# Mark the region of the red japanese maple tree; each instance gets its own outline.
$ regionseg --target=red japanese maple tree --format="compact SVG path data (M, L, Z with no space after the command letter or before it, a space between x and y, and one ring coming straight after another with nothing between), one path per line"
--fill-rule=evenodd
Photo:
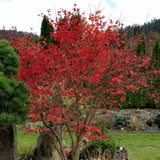
M92 123L97 109L117 106L119 105L118 100L124 101L127 89L137 93L141 88L149 90L151 80L153 75L148 68L150 65L150 58L143 59L135 55L135 53L130 53L127 49L127 45L118 31L121 24L117 21L114 25L112 22L108 25L103 20L104 17L100 16L101 11L96 11L95 14L90 14L89 19L87 19L84 15L79 13L79 9L75 8L74 7L71 13L65 10L58 12L59 16L64 15L65 21L59 18L54 21L51 21L55 32L51 33L54 39L58 43L52 44L45 50L40 44L36 44L30 39L20 38L14 46L19 52L21 57L20 78L22 80L29 84L31 91L30 93L33 106L30 111L30 119L32 122L41 121L48 128L47 132L56 137L55 146L62 160L66 160L67 159L63 145L63 135L62 131L68 133L72 142L71 147L71 155L73 160L79 160L80 148L83 137L86 137L90 139L97 138L107 138L107 135L101 135L101 136L89 134L94 132L101 133L100 129L95 127ZM73 18L76 14L80 19ZM125 47L121 47L122 43Z

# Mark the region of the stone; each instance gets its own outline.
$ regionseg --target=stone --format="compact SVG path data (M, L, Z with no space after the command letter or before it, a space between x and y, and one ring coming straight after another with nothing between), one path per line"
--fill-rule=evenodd
M136 131L144 131L145 129L145 125L141 122L137 124L135 128Z
M148 119L146 122L146 124L150 127L154 126L152 125L154 124L152 119Z
M42 134L41 132L37 139L37 145L34 151L32 156L32 160L61 160L61 159L58 153L55 148L54 144L55 140L53 136L51 136L47 133L46 132L42 132Z
M146 128L144 132L151 133L160 133L160 129L156 126L154 126Z
M25 126L25 130L29 130L33 128L32 127L30 123L27 123Z

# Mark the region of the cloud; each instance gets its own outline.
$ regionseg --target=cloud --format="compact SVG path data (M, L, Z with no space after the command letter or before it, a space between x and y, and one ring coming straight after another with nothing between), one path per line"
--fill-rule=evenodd
M12 1L10 0L0 0L0 2L5 1Z
M106 5L112 8L118 8L118 4L113 1L114 0L105 0Z

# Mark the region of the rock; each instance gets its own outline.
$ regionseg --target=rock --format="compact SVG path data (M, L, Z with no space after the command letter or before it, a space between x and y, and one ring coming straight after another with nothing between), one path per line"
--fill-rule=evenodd
M156 126L151 126L153 127L146 128L144 132L151 133L159 133L160 131L160 129Z
M144 131L145 129L145 125L143 123L139 123L138 125L137 123L135 130L138 131Z
M146 123L149 127L152 127L153 125L153 120L152 119L148 119Z
M131 120L131 125L134 124L136 125L134 126L137 126L135 130L136 131L141 131L145 130L146 124L146 123L151 127L155 117L158 114L160 114L160 110L158 109L137 109L139 110L133 109L124 109L120 110L122 109L116 110L118 109L115 109L111 110L106 110L105 112L109 113L107 114L109 115L104 114L104 113L99 111L99 112L96 113L95 117L98 117L98 120L106 120L108 123L111 118L112 120L112 121L111 120L108 128L108 124L106 124L107 128L111 130L114 129L112 124L115 124L111 122L115 122L114 121L116 116L118 115L122 116L127 115L125 116L130 116ZM138 123L143 123L141 124Z
M60 156L59 155L54 146L54 143L55 139L47 133L43 132L38 136L37 143L37 145L34 151L32 156L32 160L61 160Z
M25 129L28 130L32 129L32 127L30 123L28 123L25 125Z

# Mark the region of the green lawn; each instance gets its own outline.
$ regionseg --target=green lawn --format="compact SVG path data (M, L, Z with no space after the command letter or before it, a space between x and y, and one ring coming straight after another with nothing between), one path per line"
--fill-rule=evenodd
M18 148L20 146L31 145L35 146L37 142L37 140L38 134L30 133L26 133L28 134L24 135L24 132L18 132L17 135L17 140Z
M120 135L122 138L122 140L120 142L120 146L124 147L127 151L129 160L160 160L160 134L156 134L138 133L133 133L135 134L127 133L110 133L111 137L112 135L118 147ZM22 132L18 132L17 136L18 146L31 145L36 145L37 137L39 136L36 134L28 134L24 136ZM144 147L154 147L152 148L142 148ZM156 149L153 149L154 148Z
M124 147L127 151L129 160L160 160L160 134L156 134L140 133L130 134L132 133L112 133L109 135L113 136L118 146L120 135L122 138L122 140L120 142L120 146ZM152 148L142 148L144 147L154 147ZM154 148L156 149L153 149Z

